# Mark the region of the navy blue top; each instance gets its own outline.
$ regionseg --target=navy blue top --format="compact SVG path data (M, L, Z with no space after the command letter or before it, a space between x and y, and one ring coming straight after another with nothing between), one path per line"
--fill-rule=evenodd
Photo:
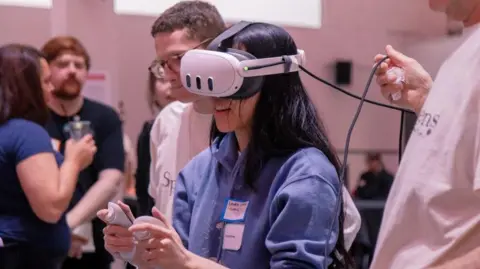
M49 152L55 155L58 165L62 163L63 159L62 155L54 151L48 134L44 128L30 121L19 119L12 119L0 126L0 238L6 238L12 240L26 243L33 247L39 246L39 252L55 257L67 255L70 244L70 232L64 215L58 223L54 224L47 223L38 218L33 211L21 186L16 171L16 166L24 160L36 154Z
M242 175L243 154L239 156L235 135L230 133L194 158L181 172L176 182L173 223L185 246L191 251L201 256L213 259L231 269L262 268L278 269L283 268L309 268L324 269L324 261L330 264L333 259L324 256L325 251L330 254L334 249L338 236L338 213L335 206L341 187L335 167L320 150L313 148L300 149L289 156L272 158L265 163L261 171L254 191L245 185ZM225 240L229 240L225 221L221 220L227 199L248 202L244 221L241 222L244 228L239 249L227 247L223 250ZM334 220L334 231L329 234L332 221Z

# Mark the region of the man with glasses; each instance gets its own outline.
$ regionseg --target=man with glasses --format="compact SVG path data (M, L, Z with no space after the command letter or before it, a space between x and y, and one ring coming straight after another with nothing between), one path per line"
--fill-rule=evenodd
M181 85L180 72L181 57L189 50L199 48L204 48L217 36L225 30L225 23L216 8L209 3L200 1L182 1L167 9L154 23L151 33L155 40L155 46L157 57L149 68L152 73L170 82L172 97L180 101L172 103L163 110L157 117L151 131L151 165L149 193L155 200L155 205L170 221L172 220L173 200L176 179L181 169L196 155L209 146L210 127L212 120L212 115L199 114L194 108L192 103L198 96L191 94ZM350 247L360 227L360 216L348 192L344 189L345 219L344 230L346 242L345 247Z
M107 203L118 193L123 178L124 162L123 132L121 122L117 113L111 108L82 96L81 90L87 78L88 71L90 67L90 58L85 48L76 38L69 36L59 36L50 40L43 46L42 50L50 66L52 76L51 80L54 87L49 104L51 115L46 127L52 139L52 144L57 151L63 153L65 148L65 142L70 136L69 128L73 120L77 119L89 125L89 129L93 134L98 150L91 165L80 173L76 190L66 216L68 225L72 231L72 242L68 259L64 263L63 268L69 269L82 268L108 269L113 259L105 249L102 231L104 224L95 216L98 210L106 207Z
M156 207L171 221L172 217L173 199L176 178L180 170L196 155L209 146L209 129L211 124L212 116L198 113L194 110L192 102L197 96L190 93L182 86L179 73L181 58L188 50L206 47L211 40L225 30L225 23L216 8L207 2L195 1L182 1L164 11L152 26L151 33L154 38L157 57L150 66L149 70L157 77L169 82L171 86L171 96L178 101L171 103L161 111L155 120L151 133L151 164L149 194L154 198Z

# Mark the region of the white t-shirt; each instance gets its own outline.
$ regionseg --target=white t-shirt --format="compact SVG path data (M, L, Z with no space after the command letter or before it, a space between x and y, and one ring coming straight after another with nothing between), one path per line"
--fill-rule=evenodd
M173 102L164 108L156 118L151 130L150 137L150 148L151 160L150 173L149 194L154 198L156 207L171 221L172 217L173 197L176 179L179 173L188 162L196 155L209 146L209 132L212 119L212 115L206 115L195 112L192 104L185 104L178 102Z
M478 208L480 204L480 60L480 29L476 29L468 39L447 60L441 68L420 114L410 138L387 202L374 258L371 269L410 269L428 268L433 265L437 265L461 256L479 246L480 240L480 214Z
M192 104L183 104L179 102L174 102L169 105L160 112L155 121L151 131L151 146L150 150L152 159L150 177L149 193L155 201L155 205L171 222L172 216L174 187L177 175L192 158L209 146L209 142L210 128L212 120L212 115L199 114L194 109ZM361 220L360 215L353 201L346 188L343 188L343 194L345 214L344 231L345 245L347 249L351 246L361 226Z

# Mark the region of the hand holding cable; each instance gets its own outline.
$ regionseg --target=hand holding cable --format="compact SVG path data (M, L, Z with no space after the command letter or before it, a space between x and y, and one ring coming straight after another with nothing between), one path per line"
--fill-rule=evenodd
M433 80L426 70L415 60L395 50L392 46L388 45L386 48L386 55L379 54L375 56L374 60L376 64L388 55L389 58L379 65L376 71L377 83L381 88L381 91L384 97L392 103L413 110L417 113L420 111L433 83Z

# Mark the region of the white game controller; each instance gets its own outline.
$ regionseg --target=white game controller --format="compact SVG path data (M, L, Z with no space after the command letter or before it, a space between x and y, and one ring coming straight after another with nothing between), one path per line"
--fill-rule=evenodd
M165 227L164 223L158 219L150 216L142 216L135 219L134 224L147 223L160 226ZM149 232L145 231L137 231L139 232L134 232L134 236L138 241L150 239L151 235Z
M388 74L392 74L396 76L396 80L392 83L396 84L401 85L405 82L405 74L403 69L398 67L392 67L394 68L390 68L387 72L387 76ZM401 99L402 97L402 93L403 92L399 91L392 94L391 93L391 97L393 101L397 101Z
M109 202L108 205L108 212L106 218L106 222L109 224L117 225L125 228L129 228L133 223L117 203ZM119 253L120 257L126 261L130 261L133 259L135 252L135 247L131 252L121 253Z
M136 218L134 222L134 224L147 223L160 226L165 227L164 223L158 219L150 216L141 216L137 218ZM136 231L138 232L134 232L134 236L138 241L145 240L146 240L152 237L151 236L150 232L146 231ZM160 267L156 267L153 269L161 269Z

